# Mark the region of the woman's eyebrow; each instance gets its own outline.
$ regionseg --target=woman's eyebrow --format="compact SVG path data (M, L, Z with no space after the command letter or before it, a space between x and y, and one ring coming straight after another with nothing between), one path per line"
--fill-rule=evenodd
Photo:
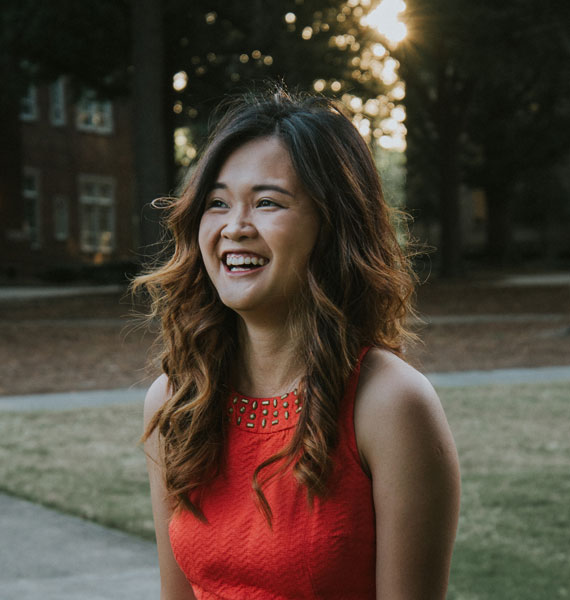
M256 192L268 190L271 191L275 191L293 197L293 194L280 186L268 184L257 185L252 187L252 190Z
M279 186L271 184L260 184L251 187L252 191L256 192L265 191L275 191L289 196L294 197L294 194ZM217 189L222 189L227 190L228 186L222 182L217 182L212 185L212 190Z

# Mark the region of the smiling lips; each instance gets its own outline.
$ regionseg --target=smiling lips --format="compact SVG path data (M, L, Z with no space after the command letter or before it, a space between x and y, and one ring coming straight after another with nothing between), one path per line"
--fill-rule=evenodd
M252 253L227 253L223 255L222 261L226 267L231 272L245 272L254 270L264 266L269 262L269 259Z

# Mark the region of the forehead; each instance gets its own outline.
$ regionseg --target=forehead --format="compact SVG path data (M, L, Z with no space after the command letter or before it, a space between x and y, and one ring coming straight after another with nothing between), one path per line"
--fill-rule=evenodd
M296 185L299 181L291 161L288 149L279 138L273 136L255 139L240 146L230 154L222 165L217 178L218 182L229 184L233 181L238 181L250 178L256 178L276 180L287 180Z

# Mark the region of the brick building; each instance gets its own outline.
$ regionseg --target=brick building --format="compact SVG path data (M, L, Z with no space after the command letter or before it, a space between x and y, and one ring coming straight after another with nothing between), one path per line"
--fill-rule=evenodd
M78 102L72 102L70 91L63 78L50 85L31 86L21 104L21 173L15 174L21 181L21 196L3 200L3 222L0 226L2 253L2 271L6 274L44 274L51 271L76 271L83 266L132 262L136 244L134 219L134 174L130 104L128 100L102 101L86 93Z

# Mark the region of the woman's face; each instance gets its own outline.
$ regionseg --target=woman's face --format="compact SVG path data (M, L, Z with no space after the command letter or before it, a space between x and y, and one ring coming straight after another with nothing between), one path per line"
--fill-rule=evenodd
M316 241L319 229L319 218L313 202L304 190L295 172L287 149L277 137L264 137L246 143L233 152L223 165L207 199L199 230L199 246L206 270L223 303L244 316L251 311L264 312L268 317L281 318L291 299L305 281L307 262Z

